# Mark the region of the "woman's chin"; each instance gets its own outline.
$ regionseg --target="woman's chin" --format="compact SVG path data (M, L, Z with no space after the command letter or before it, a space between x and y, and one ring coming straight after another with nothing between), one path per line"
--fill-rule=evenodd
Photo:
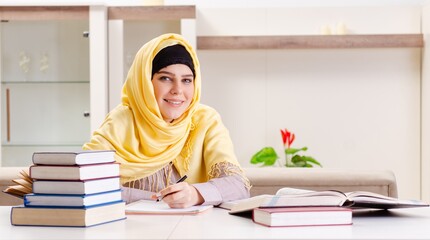
M161 115L163 115L163 119L167 121L167 120L171 120L180 118L184 113L184 111L179 111L175 110L177 111L170 111L164 114Z

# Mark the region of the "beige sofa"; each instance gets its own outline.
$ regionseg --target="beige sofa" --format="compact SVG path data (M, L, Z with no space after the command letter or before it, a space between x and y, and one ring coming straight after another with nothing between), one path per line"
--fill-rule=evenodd
M346 192L358 190L369 191L393 197L397 197L397 188L395 176L391 171L357 171L322 168L277 168L273 167L259 168L243 168L252 185L251 192L252 196L263 194L273 194L279 189L283 187L290 187L317 190L322 190L333 189ZM0 167L0 191L4 190L7 186L13 185L12 179L19 178L19 171L23 169L22 167ZM1 192L0 195L0 205L15 205L22 204L22 200Z

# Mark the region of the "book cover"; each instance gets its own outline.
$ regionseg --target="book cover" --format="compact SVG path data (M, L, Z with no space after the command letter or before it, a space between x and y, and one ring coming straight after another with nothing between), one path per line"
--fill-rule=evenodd
M121 190L117 190L113 191L99 193L84 195L57 194L26 194L24 197L24 205L27 207L82 207L89 207L107 203L110 202L115 202L122 201Z
M274 227L284 227L307 226L319 226L342 225L352 225L352 210L348 208L338 207L287 207L285 208L259 208L253 209L252 218L254 222L265 226Z
M80 227L87 227L124 219L126 218L125 213L125 202L121 201L121 202L114 203L85 208L71 208L33 207L15 206L11 208L10 220L12 225L23 226L57 226Z
M63 180L37 180L33 182L33 193L40 194L91 194L110 191L116 190L120 189L120 177L111 177L109 178L104 178L92 180L67 181Z
M119 176L119 163L102 163L104 164L80 165L67 165L62 166L58 165L34 165L30 166L30 177L34 179L51 180L85 180L96 179Z
M32 158L33 164L50 165L80 165L93 164L115 162L114 156L115 152L114 150L84 150L86 151L70 152L34 152Z
M186 208L171 208L165 203L161 201L158 202L149 200L140 200L126 205L126 214L150 214L159 215L157 214L166 215L194 215L208 210L213 208L213 205L197 206L193 206Z

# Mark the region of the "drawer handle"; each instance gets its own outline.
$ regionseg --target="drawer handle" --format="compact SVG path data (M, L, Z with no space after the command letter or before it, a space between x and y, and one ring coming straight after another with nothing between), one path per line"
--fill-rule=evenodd
M8 87L6 90L6 116L7 132L7 142L10 142L10 90Z

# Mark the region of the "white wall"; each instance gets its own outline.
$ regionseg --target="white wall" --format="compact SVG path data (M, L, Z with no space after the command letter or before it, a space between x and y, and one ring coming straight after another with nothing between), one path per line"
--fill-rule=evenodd
M420 75L421 49L405 49L265 50L231 50L227 51L199 50L199 54L203 73L203 102L214 107L221 113L234 141L237 155L244 166L251 166L249 160L254 153L265 146L273 146L282 155L282 142L279 129L286 127L297 134L296 147L309 146L308 154L316 158L327 168L362 169L389 169L394 171L398 180L399 192L402 197L420 198L420 130ZM197 23L197 35L235 35L318 34L322 23L334 26L340 21L344 22L350 32L358 34L387 33L421 33L421 7L335 7L331 8L198 8Z

